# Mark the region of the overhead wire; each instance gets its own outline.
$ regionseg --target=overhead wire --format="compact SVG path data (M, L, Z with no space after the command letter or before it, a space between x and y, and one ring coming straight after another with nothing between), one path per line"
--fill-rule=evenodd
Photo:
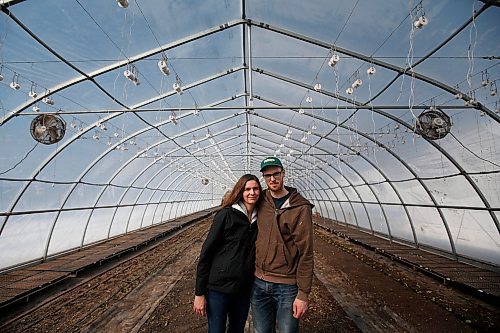
M169 56L168 60L205 60L242 59L242 56L236 56L190 57L175 57ZM280 56L251 56L255 59L325 59L325 57L313 55L309 56L299 56L284 55ZM62 60L44 60L32 61L10 60L1 63L8 64L39 64L62 63ZM68 60L68 62L76 64L79 63L84 63L106 62L115 63L122 59L99 59L74 60ZM432 55L427 59L470 59L466 56L436 56ZM386 59L406 59L406 56L381 56L373 57L373 54L369 56L379 60ZM500 56L479 56L475 55L474 59L493 60L499 60ZM157 61L156 59L143 59L142 62ZM395 31L389 33L392 35Z
M359 0L357 0L353 7L352 7L350 12L347 18L339 32L336 37L333 43L333 45L335 45L343 32L354 12L359 2ZM317 81L318 76L325 64L327 60L326 61L327 57L323 57L323 61L320 67L316 73L312 82L312 84ZM315 148L322 139L321 135L320 138L312 145L306 150L306 154L311 148ZM302 105L302 103L308 94L306 93L302 98L299 104ZM290 125L295 117L295 113L294 113L289 123ZM330 133L334 130L335 130L335 126L334 128ZM329 53L330 55L330 50ZM337 92L338 94L338 89ZM348 119L350 118L349 116Z
M10 168L1 172L0 171L0 175L3 175L14 169L22 163L28 157L30 153L34 151L37 146L38 146L39 142L36 142L35 144L17 163Z
M141 7L139 4L139 0L135 0L136 4L144 19L150 31L162 52L165 58L167 57L157 37L143 12ZM176 80L178 79L182 84L182 81L179 76L179 75L172 64L171 65L172 70L176 75ZM197 103L198 104L192 93L188 90L187 92L191 97L196 107ZM202 118L205 124L207 124L207 122L202 112L201 114ZM181 103L182 99L180 92L179 95L179 103ZM188 153L192 154L189 150ZM181 105L179 105L179 108L181 108Z

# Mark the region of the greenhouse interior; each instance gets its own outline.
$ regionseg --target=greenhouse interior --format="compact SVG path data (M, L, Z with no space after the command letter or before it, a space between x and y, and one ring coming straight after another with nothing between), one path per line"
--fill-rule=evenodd
M107 274L114 267L162 244L187 255L192 251L173 241L219 211L222 197L245 174L255 174L266 188L260 169L263 159L275 156L283 162L286 183L311 201L314 227L324 237L335 237L336 249L320 252L321 240L315 241L315 276L331 297L324 304L337 304L355 323L353 328L310 328L317 324L334 325L311 308L310 319L301 324L305 332L379 332L355 321L340 292L331 290L326 272L342 246L358 246L365 256L379 256L445 288L453 288L490 309L483 319L470 318L452 306L444 307L444 315L457 315L470 331L495 331L499 329L500 271L500 150L500 29L500 0L385 1L379 0L336 1L232 0L217 1L101 0L34 1L0 0L0 282L0 312L11 313L0 325L7 332L34 331L38 324L50 331L63 324L42 313L30 329L20 326L20 317L42 311L60 287L75 291L80 285L73 279ZM55 331L114 331L99 325L86 314L84 319ZM407 323L394 331L428 331L401 314L393 314ZM182 317L188 326L193 319L172 312L169 326ZM208 225L195 237L198 254ZM154 320L143 313L141 331ZM165 332L184 332L183 328L171 326ZM206 331L204 325L184 331ZM194 289L188 284L189 303ZM112 245L115 251L102 252Z

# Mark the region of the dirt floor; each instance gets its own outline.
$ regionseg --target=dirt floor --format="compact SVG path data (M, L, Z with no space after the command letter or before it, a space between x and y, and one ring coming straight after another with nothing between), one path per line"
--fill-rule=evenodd
M301 332L500 332L500 307L487 304L468 295L461 293L391 260L318 228L315 234L315 274L309 312L301 322ZM51 296L33 308L5 321L0 319L0 332L203 332L207 330L206 319L193 314L192 308L195 268L199 252L210 222L206 220L158 244L153 248L138 254L96 275L85 278L78 284ZM251 332L251 320L248 320L246 332Z

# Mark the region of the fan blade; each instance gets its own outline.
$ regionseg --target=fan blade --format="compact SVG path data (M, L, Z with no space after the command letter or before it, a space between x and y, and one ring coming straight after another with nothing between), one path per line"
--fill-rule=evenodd
M52 116L48 116L44 118L44 125L47 127L57 127L57 126L59 123L57 118Z
M34 133L37 138L42 139L46 132L46 127L42 125L39 125L35 127Z
M50 137L50 142L54 142L57 141L58 137L57 129L54 127L49 127L47 130L48 134Z

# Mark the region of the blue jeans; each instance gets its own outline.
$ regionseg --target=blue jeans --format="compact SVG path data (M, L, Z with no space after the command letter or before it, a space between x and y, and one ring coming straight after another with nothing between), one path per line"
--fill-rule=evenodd
M243 333L250 305L250 291L236 294L228 294L208 289L206 297L207 299L207 308L208 330L209 333L226 333L226 323L228 320L228 333Z
M277 322L280 333L293 333L298 332L299 320L293 317L293 303L296 297L299 288L295 285L282 284L267 282L255 277L251 298L253 325L255 333L274 333L276 322Z

